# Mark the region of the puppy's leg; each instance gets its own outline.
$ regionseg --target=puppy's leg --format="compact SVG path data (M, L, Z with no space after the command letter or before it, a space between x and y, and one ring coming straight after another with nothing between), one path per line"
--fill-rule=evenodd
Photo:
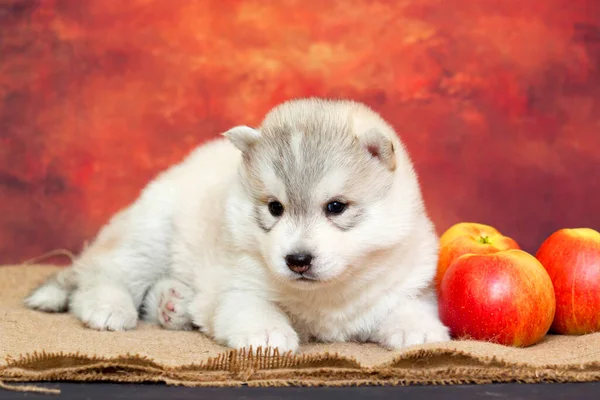
M31 293L24 303L31 308L43 311L70 311L89 327L98 330L122 330L135 328L138 317L138 311L145 293L152 283L165 273L169 264L169 242L170 228L168 209L159 199L160 193L153 197L147 195L130 207L115 215L108 224L103 227L94 241L73 263L71 267L51 278Z
M99 330L122 330L135 328L138 316L132 295L118 279L110 279L110 273L101 270L101 264L76 264L61 271L49 279L33 291L25 300L25 305L29 308L45 312L65 312L69 310L81 320L88 327ZM84 257L75 262L86 262L86 258Z
M162 279L151 288L147 294L142 307L142 314L144 320L152 323L159 324L163 327L170 330L193 330L192 320L189 311L189 304L193 297L194 293L192 289L187 285L177 280L171 279Z
M149 259L140 246L136 241L139 237L126 235L122 226L110 224L104 228L96 241L84 251L73 267L77 280L77 286L72 293L69 302L69 310L91 329L116 331L132 329L137 325L138 314L145 292L157 278L164 267ZM135 224L136 220L129 223ZM157 259L161 259L157 253Z
M450 339L448 328L443 325L439 318L435 296L429 291L421 296L416 298L407 298L399 304L396 308L383 322L373 337L372 340L389 349L396 349L419 344L449 341Z
M258 347L265 348L269 347L278 349L280 353L291 351L295 352L299 346L299 337L292 327L288 318L282 310L274 303L261 296L255 291L248 291L241 289L232 289L223 293L215 314L213 336L219 342L227 346L238 349L252 347L255 352Z

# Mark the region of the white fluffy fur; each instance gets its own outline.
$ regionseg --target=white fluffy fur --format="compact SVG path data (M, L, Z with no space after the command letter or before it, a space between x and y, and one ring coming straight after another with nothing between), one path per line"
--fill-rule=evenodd
M259 128L237 127L225 134L226 138L213 141L198 147L183 161L164 172L148 185L134 203L111 219L94 241L67 270L49 280L26 299L28 307L45 311L64 311L66 306L89 327L102 330L134 329L141 309L143 318L171 329L189 329L192 323L218 342L235 348L269 346L285 351L296 351L300 343L312 337L322 341L374 341L390 349L421 343L449 340L447 328L439 321L435 296L431 287L437 259L437 238L423 206L417 179L405 150L392 128L370 109L354 102L308 99L285 103L274 109ZM268 233L258 227L255 215L256 200L248 192L248 172L242 156L254 148L271 126L291 126L302 117L327 119L326 127L349 123L365 154L355 159L380 175L381 182L356 182L359 177L349 176L343 165L324 176L315 186L313 195L320 201L344 192L341 182L354 181L355 193L368 193L372 184L383 184L389 179L389 189L383 197L367 202L364 216L355 227L342 232L316 210L310 224L283 215ZM297 280L298 276L287 268L283 258L300 245L309 247L315 256L311 282ZM286 189L269 162L254 161L252 167L270 194L286 204ZM302 168L301 140L310 140L293 131L289 139L296 165ZM368 156L372 144L379 146L379 159L370 160Z

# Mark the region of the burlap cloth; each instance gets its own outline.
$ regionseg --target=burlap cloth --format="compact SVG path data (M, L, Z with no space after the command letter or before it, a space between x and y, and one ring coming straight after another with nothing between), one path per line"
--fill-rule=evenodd
M511 348L484 342L457 341L441 344L418 346L392 352L374 345L356 344L313 344L304 346L297 356L280 356L267 351L248 354L228 350L215 344L197 332L173 332L142 324L136 330L127 332L99 332L84 328L76 319L67 314L46 314L25 309L21 301L29 291L57 268L52 266L0 266L0 381L42 381L46 380L143 382L160 382L190 386L233 386L245 384L253 386L403 384L443 384L509 382L578 382L600 380L600 333L577 337L549 336L541 343L526 349Z

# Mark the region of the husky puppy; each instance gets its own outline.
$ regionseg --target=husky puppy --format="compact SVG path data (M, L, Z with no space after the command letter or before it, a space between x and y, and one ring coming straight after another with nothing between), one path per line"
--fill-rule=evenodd
M162 173L143 190L136 202L114 216L69 268L62 270L30 294L25 305L46 312L70 311L90 328L101 330L134 329L140 316L170 329L189 329L194 325L218 342L234 348L269 347L295 352L301 343L311 339L328 342L370 341L391 349L417 344L449 340L448 329L440 322L432 284L438 253L438 239L425 210L417 177L406 150L393 129L376 113L361 103L310 98L284 102L269 112L258 129L240 125L224 133L225 138L206 143L193 151L185 160Z

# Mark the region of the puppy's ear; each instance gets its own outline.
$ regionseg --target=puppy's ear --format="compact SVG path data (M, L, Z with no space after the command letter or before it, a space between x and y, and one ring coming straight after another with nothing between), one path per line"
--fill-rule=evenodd
M390 139L376 129L371 129L358 136L358 139L361 145L372 157L376 158L388 168L392 171L396 169L396 161L394 145Z
M245 153L253 147L260 138L262 136L258 130L243 125L241 126L237 126L230 129L222 134L225 137L237 148L243 153Z

